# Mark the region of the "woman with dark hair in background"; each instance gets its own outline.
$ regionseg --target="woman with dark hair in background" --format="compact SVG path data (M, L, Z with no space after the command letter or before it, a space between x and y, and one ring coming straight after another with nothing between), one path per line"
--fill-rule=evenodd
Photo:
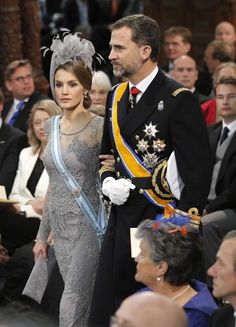
M207 327L209 317L217 307L206 285L200 281L192 279L196 268L201 257L201 243L198 228L189 225L177 226L171 218L160 221L145 220L138 227L137 234L137 238L141 240L140 247L140 252L135 260L137 264L135 277L136 281L141 282L147 286L139 291L144 291L151 290L169 297L185 310L189 323L188 327ZM177 218L184 221L184 218Z

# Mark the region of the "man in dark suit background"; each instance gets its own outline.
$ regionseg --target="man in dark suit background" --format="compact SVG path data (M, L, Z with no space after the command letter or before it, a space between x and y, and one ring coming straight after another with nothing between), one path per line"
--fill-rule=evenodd
M165 170L168 158L174 149L178 168L185 185L182 191L177 205L180 210L201 214L209 191L211 172L211 162L209 141L206 128L199 104L191 92L166 76L157 66L157 61L160 44L160 36L158 24L149 17L142 15L132 15L119 20L112 26L110 59L115 76L124 78L129 81L115 86L108 96L101 151L102 154L113 154L115 158L115 167L102 166L100 172L103 193L112 201L112 207L107 230L103 242L91 310L91 326L108 326L109 318L123 299L141 287L135 282L134 277L136 269L134 261L131 257L130 244L130 228L135 227L143 220L148 218L154 219L157 214L163 212L163 208L173 197L165 180Z
M4 99L2 91L0 89L0 185L6 186L5 187L7 195L10 193L15 177L18 164L18 160L21 149L27 146L27 135L18 129L13 127L6 124L2 121L1 115L3 108Z
M203 233L206 250L205 253L206 268L208 268L214 263L215 257L223 237L229 231L236 228L236 153L236 79L228 78L222 78L216 87L216 103L219 114L222 118L222 121L209 126L209 133L211 146L215 161L210 192L208 196L208 202L205 208L202 219L203 225ZM211 286L211 279L209 283Z
M211 317L209 322L208 327L235 327L234 308L229 304L227 304L215 311Z
M173 61L179 57L180 56L185 55L189 53L191 49L192 38L192 34L190 30L187 28L183 26L173 26L164 31L164 33L163 48L166 59L169 62L164 66L162 68L165 72L170 74L173 68Z
M8 90L12 95L12 99L5 103L2 114L2 117L5 123L7 123L12 126L16 127L25 132L27 132L27 123L32 106L39 100L46 97L35 90L35 86L33 76L33 69L29 60L27 59L22 59L20 60L16 60L10 63L7 67L5 71L5 85Z
M191 91L197 99L200 104L208 100L210 98L203 94L202 94L196 89L195 84L198 79L198 71L196 61L191 57L187 55L182 55L174 60L173 64L173 68L171 72L171 77L175 80L180 83Z
M209 327L236 327L236 261L236 230L232 230L226 234L220 247L217 253L215 263L208 269L208 273L213 279L213 295L217 298L221 298L227 301L231 304L219 309L220 310L215 311L209 323Z

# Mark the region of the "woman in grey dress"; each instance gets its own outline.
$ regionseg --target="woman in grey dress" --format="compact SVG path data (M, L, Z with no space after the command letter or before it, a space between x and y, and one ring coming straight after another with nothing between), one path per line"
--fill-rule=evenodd
M50 180L47 194L45 207L34 250L35 259L41 254L46 260L47 256L47 239L51 230L54 241L55 254L65 286L60 305L60 327L87 326L87 320L99 253L99 244L96 232L88 217L75 200L75 196L81 194L75 194L69 190L54 160L52 151L54 134L49 120L46 126L48 141L44 156L44 161ZM82 55L78 57L78 52L76 57L53 67L53 93L58 104L63 110L63 114L59 120L59 146L62 159L65 165L79 185L96 213L98 213L99 203L99 198L96 188L98 161L103 125L103 119L86 110L91 104L89 93L92 81L91 68ZM86 47L89 41L83 40ZM77 43L82 41L77 37Z

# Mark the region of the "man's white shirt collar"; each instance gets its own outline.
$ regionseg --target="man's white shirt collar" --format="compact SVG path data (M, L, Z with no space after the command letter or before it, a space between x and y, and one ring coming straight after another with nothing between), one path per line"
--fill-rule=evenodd
M236 130L236 120L235 120L228 124L225 123L223 119L222 124L222 132L225 126L226 127L229 129L229 134L227 135L231 136Z
M130 82L129 83L129 89L134 86L138 88L141 92L137 95L137 102L138 102L142 95L146 90L153 80L157 74L158 72L158 67L156 66L152 72L144 79L136 85L135 85Z
M18 104L19 103L23 101L26 102L28 102L29 98L25 98L24 100L19 100L14 98L13 102L13 106L15 109Z

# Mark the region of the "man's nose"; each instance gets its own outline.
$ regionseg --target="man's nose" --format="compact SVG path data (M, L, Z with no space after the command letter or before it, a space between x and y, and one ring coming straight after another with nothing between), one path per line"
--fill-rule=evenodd
M111 60L115 58L116 58L116 54L114 50L112 49L111 48L108 59Z

